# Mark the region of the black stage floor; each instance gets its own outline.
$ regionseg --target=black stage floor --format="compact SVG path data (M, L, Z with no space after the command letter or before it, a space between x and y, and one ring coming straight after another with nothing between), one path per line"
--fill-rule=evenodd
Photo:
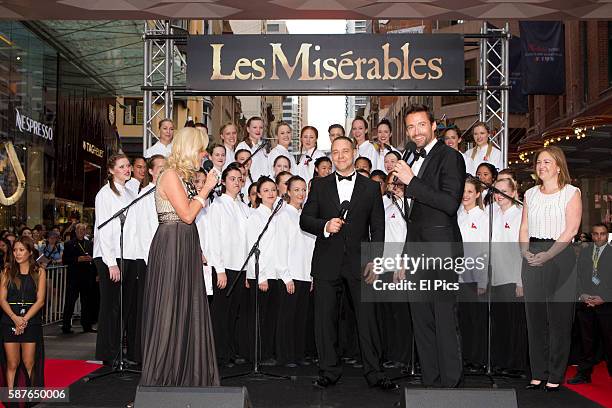
M399 406L401 395L400 390L388 392L368 388L360 370L350 367L346 367L344 375L338 384L325 390L315 389L311 384L316 375L316 367L302 367L295 369L280 367L266 367L267 372L295 376L295 380L258 380L242 378L223 380L222 386L246 386L253 408L273 408L277 407L294 408L393 407ZM128 375L121 377L114 375L90 382L79 381L70 387L70 404L46 404L42 407L123 407L129 402L134 400L138 380L138 376ZM495 378L499 388L516 388L519 408L583 408L598 407L601 406L565 388L553 393L523 390L527 380L517 379ZM491 389L489 380L485 377L470 377L466 378L465 387ZM221 371L223 376L249 370L249 366L244 365ZM420 387L406 379L398 381L402 386ZM388 370L389 376L400 375L399 370ZM107 371L103 368L97 372Z

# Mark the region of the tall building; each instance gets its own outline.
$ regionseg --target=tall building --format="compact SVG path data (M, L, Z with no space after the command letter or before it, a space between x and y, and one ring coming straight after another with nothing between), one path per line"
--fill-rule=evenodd
M285 97L278 95L274 95L272 96L265 96L264 101L266 106L271 113L269 120L269 136L273 138L276 136L274 135L277 123L283 120L283 104ZM286 22L281 20L266 20L266 34L289 34L287 27Z
M369 101L369 96L346 96L345 103L345 115L348 123L350 123L355 116L363 116L365 113L365 108ZM372 32L372 23L368 20L348 20L346 26L346 34L353 34Z

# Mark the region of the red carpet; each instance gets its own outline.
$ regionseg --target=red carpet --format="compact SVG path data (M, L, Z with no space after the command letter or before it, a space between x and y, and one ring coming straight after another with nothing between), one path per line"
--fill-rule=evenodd
M608 374L605 363L601 363L596 366L592 375L592 383L588 384L576 385L565 384L565 387L605 407L612 408L612 379ZM576 372L576 366L570 366L566 374L566 379L572 378Z
M67 387L81 378L94 371L102 367L100 364L96 364L81 360L63 360L47 359L45 362L45 387Z

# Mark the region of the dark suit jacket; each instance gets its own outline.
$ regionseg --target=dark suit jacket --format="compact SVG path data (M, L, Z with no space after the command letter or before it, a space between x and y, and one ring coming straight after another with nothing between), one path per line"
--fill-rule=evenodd
M592 257L594 244L590 243L587 247L582 249L579 256L577 265L578 279L578 295L585 293L594 296L600 296L606 302L612 302L612 246L608 245L602 252L598 262L598 276L600 280L600 285L594 285L592 281L593 263Z
M357 173L346 222L339 233L324 238L324 227L327 221L340 215L340 202L336 182L336 177L333 173L328 176L314 181L303 209L300 219L300 227L305 231L317 236L313 255L311 275L316 278L328 280L337 279L340 275L341 266L344 260L351 263L351 272L355 278L360 279L362 269L361 242L381 243L363 257L367 259L382 255L382 243L384 242L385 230L384 210L379 185L367 178Z
M409 256L419 252L436 256L462 256L462 245L458 244L462 242L461 234L457 221L457 212L462 200L466 175L464 159L459 152L449 147L443 141L438 141L433 147L427 156L418 173L405 188L405 196L413 199L407 215L408 221L406 252ZM438 277L446 279L457 279L455 272ZM411 243L436 243L434 247L423 245L411 245Z
M77 239L72 239L64 244L63 260L63 264L68 266L68 271L80 271L93 270L94 268L92 264L88 263L78 262L78 257L85 255L85 252L91 256L93 256L93 242L90 240L83 240L82 243L83 249L78 243Z

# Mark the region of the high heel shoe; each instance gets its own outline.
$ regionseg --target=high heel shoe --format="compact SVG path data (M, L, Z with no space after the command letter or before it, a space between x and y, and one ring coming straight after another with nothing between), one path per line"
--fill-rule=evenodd
M528 384L525 388L527 390L538 390L543 388L544 384L544 382L542 381L536 384L532 383Z
M553 387L548 385L545 385L545 391L548 392L555 392L559 391L560 385L560 384L558 385Z

